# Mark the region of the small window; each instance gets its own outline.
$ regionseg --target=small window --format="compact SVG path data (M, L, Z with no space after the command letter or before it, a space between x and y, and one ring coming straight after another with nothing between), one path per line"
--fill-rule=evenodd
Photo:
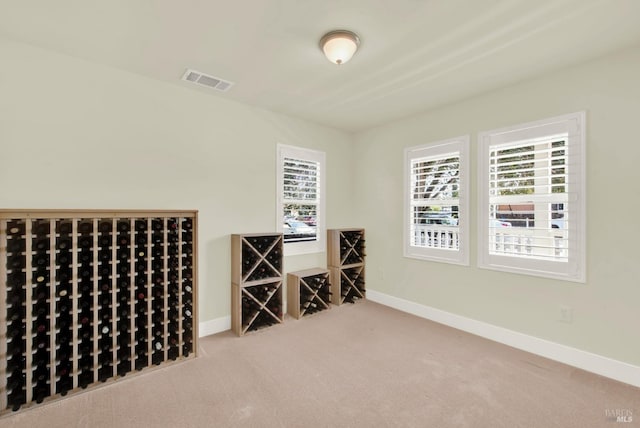
M278 145L278 179L277 230L283 232L285 248L285 255L303 254L324 251L324 193L325 153L317 151L284 145Z
M469 138L466 136L411 148L405 150L405 248L405 257L408 257L468 265L468 156Z
M585 271L585 207L584 112L482 133L479 137L480 174L479 263L481 267L575 281L584 281Z

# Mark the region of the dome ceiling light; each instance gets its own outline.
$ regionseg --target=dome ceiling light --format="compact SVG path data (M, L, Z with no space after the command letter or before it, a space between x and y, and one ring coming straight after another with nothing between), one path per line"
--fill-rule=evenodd
M339 65L343 64L349 61L356 51L360 43L359 37L353 32L346 30L336 30L328 33L323 36L320 41L320 46L328 60Z

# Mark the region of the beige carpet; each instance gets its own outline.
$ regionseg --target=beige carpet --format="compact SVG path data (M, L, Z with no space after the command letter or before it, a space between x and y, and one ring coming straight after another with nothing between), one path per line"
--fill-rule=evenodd
M332 309L298 321L288 318L284 324L238 338L228 332L200 339L200 358L119 381L0 419L1 428L110 427L509 427L605 427L640 426L640 389L591 374L366 301ZM616 409L632 411L633 423L615 423L605 413Z

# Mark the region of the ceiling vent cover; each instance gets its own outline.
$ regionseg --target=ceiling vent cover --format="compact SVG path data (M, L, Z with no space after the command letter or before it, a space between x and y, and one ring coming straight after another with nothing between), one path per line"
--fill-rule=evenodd
M205 74L191 69L187 69L183 75L182 80L191 82L200 85L215 89L216 90L224 92L228 91L233 85L235 83L224 80L220 78Z

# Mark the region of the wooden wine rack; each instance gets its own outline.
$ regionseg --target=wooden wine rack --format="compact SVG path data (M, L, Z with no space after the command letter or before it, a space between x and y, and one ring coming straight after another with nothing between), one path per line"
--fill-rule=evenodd
M195 357L197 346L197 253L197 211L15 210L0 210L0 415L64 396L151 367Z
M339 305L346 302L353 303L358 300L366 298L365 279L365 229L328 229L327 234L328 250L327 255L332 287L332 304Z
M306 270L288 273L287 278L287 313L291 316L297 319L331 308L331 285L329 279L329 273L328 269L314 268Z
M232 264L232 329L237 335L241 336L248 332L283 322L283 300L282 291L283 277L282 273L283 257L283 234L266 234L235 234L231 236Z

